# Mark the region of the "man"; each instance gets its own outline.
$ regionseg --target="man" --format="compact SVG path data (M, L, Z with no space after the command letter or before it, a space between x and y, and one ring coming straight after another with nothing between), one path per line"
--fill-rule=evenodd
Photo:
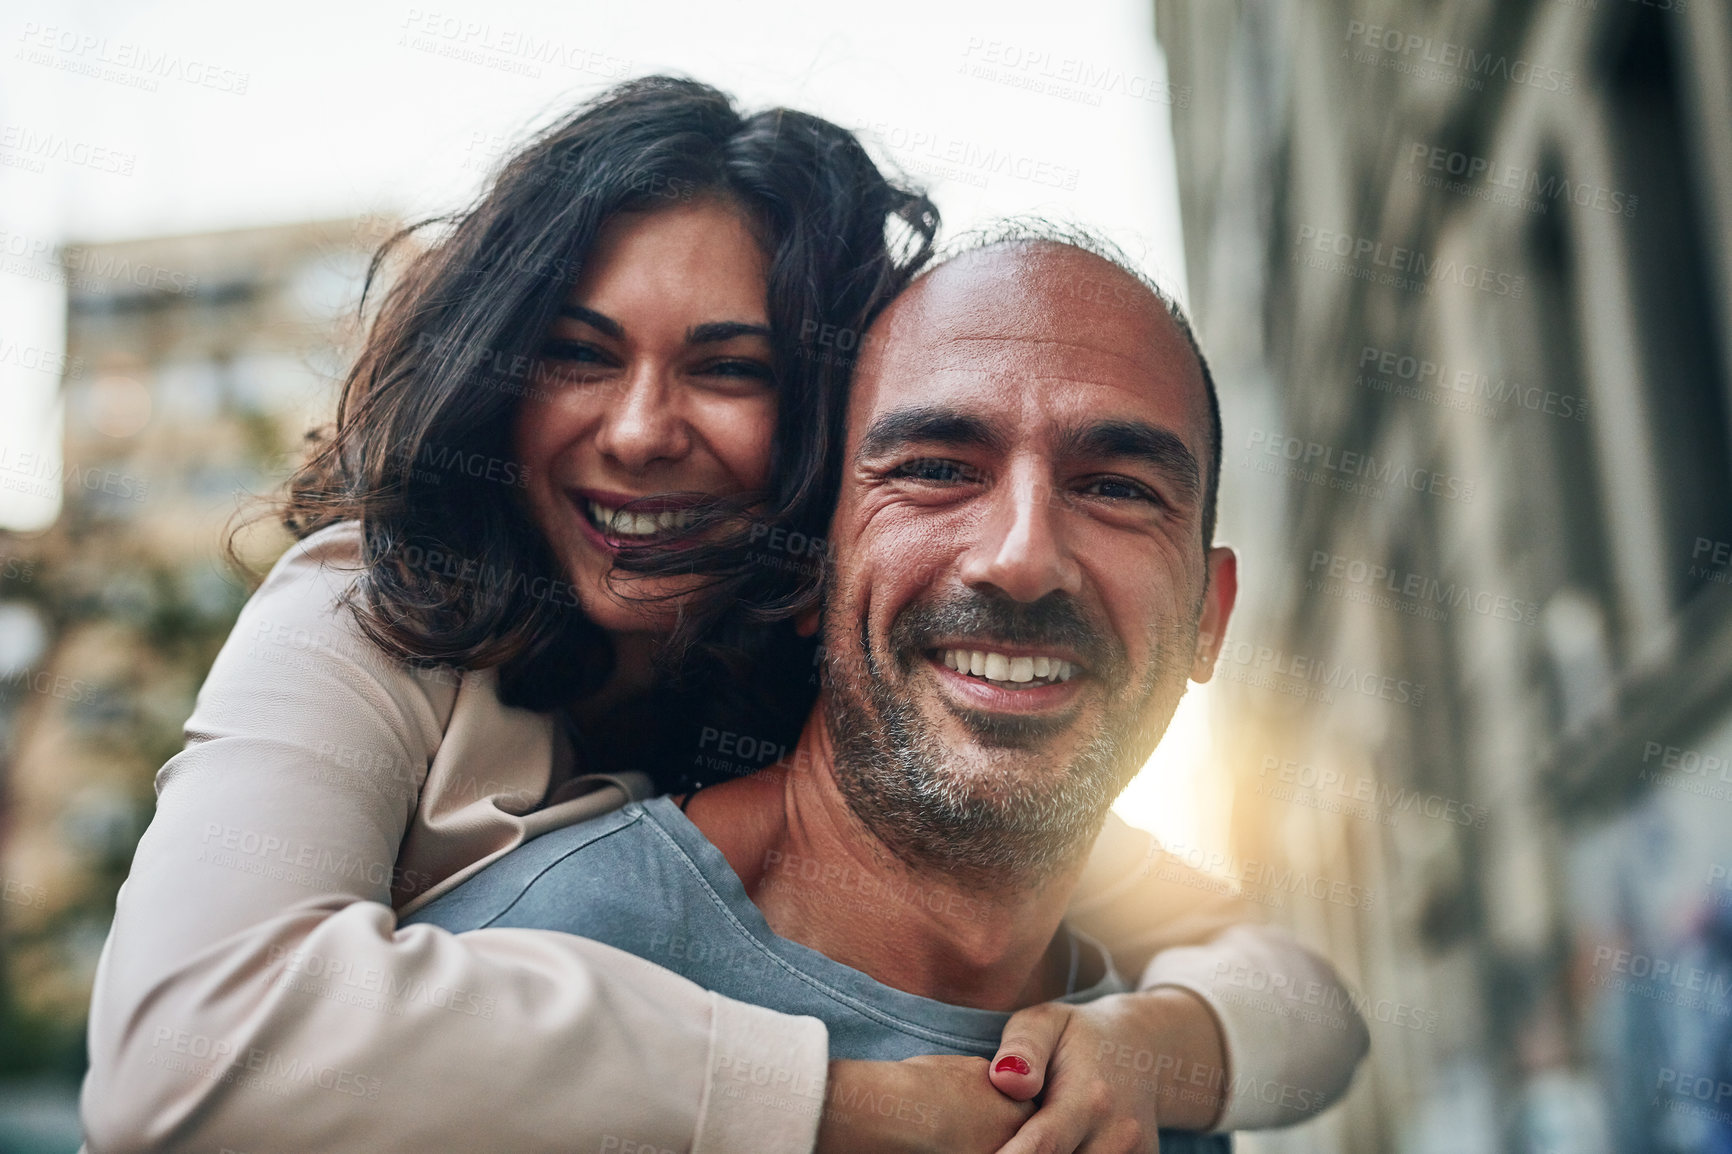
M455 929L516 926L572 930L644 956L723 993L825 1021L833 1058L903 1058L919 1054L997 1055L994 1083L1016 1097L1029 1097L1044 1074L1021 1059L1067 1029L1065 1009L1033 1008L1052 999L1084 1003L1125 989L1108 962L1060 921L1110 804L1158 742L1190 678L1207 680L1235 600L1235 555L1211 544L1221 442L1217 409L1201 357L1178 311L1114 262L1069 243L1035 239L988 244L922 277L874 325L853 382L823 626L827 682L793 756L774 768L697 793L682 811L661 798L531 841L410 918ZM1201 1130L1215 1123L1228 1067L1256 1055L1227 1053L1224 1008L1174 988L1159 1061L1122 1063L1145 1074L1162 1125ZM1362 1023L1340 1041L1316 1104L1338 1093L1365 1046ZM1176 1094L1172 1074L1186 1062L1215 1076L1193 1080L1211 1093ZM798 1099L814 1088L779 1084L770 1073L758 1089ZM1143 1147L1147 1134L1118 1132L1113 1147Z

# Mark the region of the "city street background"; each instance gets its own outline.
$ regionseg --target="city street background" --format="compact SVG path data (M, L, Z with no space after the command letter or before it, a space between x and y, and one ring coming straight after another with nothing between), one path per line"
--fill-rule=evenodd
M401 223L463 207L516 141L624 77L674 70L731 90L747 109L785 103L853 127L880 161L930 190L952 236L1007 214L1089 223L1190 305L1221 391L1225 431L1220 536L1241 551L1241 598L1214 682L1188 694L1167 740L1117 808L1337 961L1371 1027L1373 1049L1345 1103L1298 1128L1236 1140L1257 1152L1645 1154L1732 1149L1732 135L1732 10L1718 0L1097 0L1067 5L959 3L822 8L786 3L405 5L319 1L272 13L201 3L0 4L0 1103L0 1152L76 1150L75 1099L91 974L162 763L177 750L196 689L249 589L220 555L226 525L288 475L309 428L329 418L354 337L354 308L368 256ZM1281 1014L1339 1016L1253 974L1228 974L1217 991ZM239 538L248 559L267 565L287 539L268 525Z

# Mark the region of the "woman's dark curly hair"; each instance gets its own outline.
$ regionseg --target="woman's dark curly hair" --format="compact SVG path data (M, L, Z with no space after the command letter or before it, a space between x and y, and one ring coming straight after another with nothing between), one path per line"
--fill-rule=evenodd
M291 480L278 515L297 538L351 519L363 527L363 568L349 596L361 630L398 661L498 669L505 703L545 711L577 701L603 684L613 661L606 635L584 617L550 548L498 468L471 471L465 461L510 462L512 419L521 396L558 383L538 370L538 353L602 226L614 215L714 197L742 210L765 249L779 408L769 491L738 503L709 501L685 547L623 550L617 567L643 575L696 574L696 592L683 595L659 699L644 708L680 726L652 725L668 747L644 757L684 763L682 771L657 770L665 785L716 776L690 773L700 725L746 733L770 749L797 728L814 691L810 656L786 622L816 603L823 536L835 501L834 451L843 417L850 350L873 317L930 257L938 219L927 197L886 181L853 134L818 117L780 108L742 117L723 92L691 80L651 77L626 82L595 98L509 159L473 208L403 230L380 248L368 275L369 290L388 255L427 224L447 226L439 240L408 258L383 297L342 393L334 426L316 438L316 452Z

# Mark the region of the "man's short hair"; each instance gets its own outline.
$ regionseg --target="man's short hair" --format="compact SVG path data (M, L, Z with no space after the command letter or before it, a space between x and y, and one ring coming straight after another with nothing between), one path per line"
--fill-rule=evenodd
M958 258L990 249L1023 245L1052 245L1077 249L1105 261L1143 287L1161 305L1182 334L1200 370L1206 397L1209 427L1209 456L1201 520L1202 539L1206 548L1213 544L1223 447L1223 434L1218 395L1211 371L1184 308L1170 292L1136 268L1119 246L1082 226L1050 222L1039 218L1016 218L964 234L944 245L938 258L920 273L915 283Z

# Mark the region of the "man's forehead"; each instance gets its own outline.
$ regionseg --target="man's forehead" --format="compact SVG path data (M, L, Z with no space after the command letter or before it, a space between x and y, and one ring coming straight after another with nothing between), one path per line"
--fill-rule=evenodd
M1070 427L1113 418L1184 420L1183 407L1161 403L1161 395L1144 378L1091 371L1075 357L1067 363L1048 366L1026 365L981 367L962 363L922 366L918 372L904 373L891 366L870 397L852 411L851 420L867 424L885 413L913 408L940 409L973 415L988 423L1010 426L1040 421Z
M952 407L995 409L1003 417L1039 414L1073 421L1088 415L1156 416L1183 428L1188 440L1206 438L1206 397L1196 357L1164 306L1140 283L1110 263L1082 250L1044 244L974 252L930 273L909 289L875 325L857 376L850 413L851 434L883 411L941 400Z

